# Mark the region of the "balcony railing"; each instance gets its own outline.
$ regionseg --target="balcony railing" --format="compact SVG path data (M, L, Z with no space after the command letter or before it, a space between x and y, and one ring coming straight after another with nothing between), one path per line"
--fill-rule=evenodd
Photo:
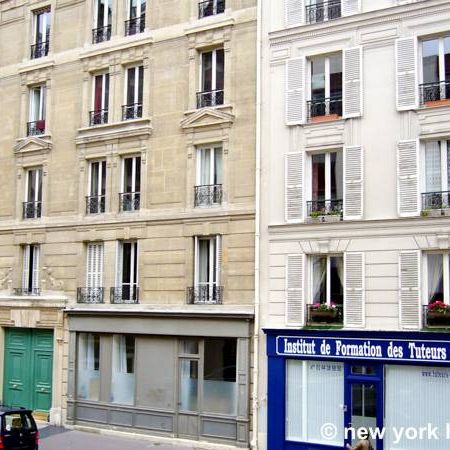
M125 212L136 211L140 209L140 192L131 192L129 193L119 193L119 212Z
M93 196L87 196L86 199L86 214L97 214L104 213L105 211L105 195L97 195Z
M43 57L48 55L49 47L49 42L48 40L43 42L39 42L33 45L31 45L31 59L35 59Z
M437 312L429 309L427 305L423 307L423 326L430 328L450 328L450 313Z
M128 120L141 118L142 116L142 103L133 103L135 104L123 105L122 106L122 119L123 121Z
M42 202L40 201L31 201L29 202L23 202L23 218L26 219L40 218L41 216L41 212Z
M211 91L203 91L197 93L197 108L211 107L213 106L222 105L224 102L224 90L213 90Z
M92 30L92 40L93 44L109 41L111 37L111 25L107 25L107 26L96 28Z
M341 0L334 0L330 1L326 1L322 3L307 5L306 8L306 19L307 23L316 23L323 22L327 20L331 20L336 19L341 17Z
M186 299L188 304L223 304L223 286L209 284L207 285L200 285L192 287L188 287L186 293Z
M225 11L225 0L211 0L207 1L203 1L199 2L198 7L198 15L199 19L210 16L222 13Z
M421 194L422 198L422 211L447 209L450 208L450 191L444 191L440 192L429 192Z
M135 285L123 285L120 287L112 287L110 290L110 302L114 304L135 304L139 303L139 287Z
M426 105L430 102L436 102L442 100L446 100L450 99L450 79L445 81L432 83L421 84L419 87L420 95L420 101L421 105Z
M125 36L128 36L133 35L144 32L145 28L145 14L144 14L139 17L138 17L125 21Z
M339 325L343 324L343 305L335 305L333 309L330 308L326 311L322 311L318 310L317 304L308 304L306 311L307 312L306 323L308 325Z
M219 185L200 185L194 187L195 191L195 196L194 203L196 207L201 206L208 206L217 205L222 203L223 194L222 185L218 184Z
M14 295L19 296L37 296L41 295L41 288L14 288Z
M104 287L94 287L96 288L88 287L77 287L77 303L95 304L104 303Z
M336 199L334 200L316 200L307 202L307 213L309 217L313 217L326 216L328 215L333 216L338 216L342 218L343 210L343 199Z
M107 109L103 109L99 111L90 111L89 114L89 125L92 126L104 124L108 124L108 111Z
M342 95L337 95L332 97L326 98L318 98L311 100L307 102L307 117L308 121L314 121L314 118L318 117L329 116L333 116L338 117L342 116Z
M27 136L32 136L43 135L45 132L45 120L39 120L35 121L29 122L27 124Z

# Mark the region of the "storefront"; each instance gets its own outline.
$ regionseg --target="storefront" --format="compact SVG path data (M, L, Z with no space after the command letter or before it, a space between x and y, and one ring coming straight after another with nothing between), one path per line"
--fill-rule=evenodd
M267 337L268 374L268 450L287 449L321 450L343 449L347 443L356 443L360 428L367 428L372 436L372 442L376 450L448 450L450 446L450 404L446 399L450 398L450 334L441 333L310 330L265 330Z

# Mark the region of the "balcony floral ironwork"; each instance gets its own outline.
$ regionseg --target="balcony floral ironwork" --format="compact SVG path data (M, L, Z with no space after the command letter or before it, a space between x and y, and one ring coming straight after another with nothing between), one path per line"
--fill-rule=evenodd
M101 109L103 110L95 111L90 111L89 114L89 125L92 126L106 124L108 123L108 109Z
M194 203L196 207L203 206L210 206L222 204L223 194L222 184L216 184L214 185L200 185L194 187Z
M316 118L329 116L327 118L334 119L342 116L342 95L337 95L326 98L324 97L320 97L307 101L307 121L314 121Z
M427 192L421 194L422 200L422 216L435 215L448 215L445 213L450 213L450 191L443 191L439 192Z
M100 214L105 212L105 195L95 195L91 196L86 196L86 214Z
M445 303L440 300L436 300L431 303L423 307L423 323L424 327L437 328L450 328L450 305Z
M119 193L119 212L125 212L136 211L140 209L140 192L129 192L127 193Z
M23 218L25 219L29 219L40 218L41 216L42 202L40 201L29 201L27 202L23 202Z
M47 41L39 42L33 45L31 45L31 56L30 54L31 59L36 59L47 56L49 51L49 45L50 43L48 39Z
M203 91L197 93L197 108L211 107L221 105L223 105L224 101L224 90L212 90L210 91Z
M126 21L125 22L125 36L128 36L138 34L144 32L145 28L145 14L144 14L139 17L133 18Z
M420 99L420 104L423 106L431 103L443 101L448 100L450 105L450 80L445 81L421 84L419 87Z
M337 217L342 221L343 209L343 199L329 199L327 200L315 200L307 202L307 215L312 218L319 218L327 216L333 216Z
M27 124L27 136L36 136L45 134L45 120L42 119L40 120L29 122Z
M14 291L14 295L19 296L40 296L41 294L41 288L38 288L35 287L31 288L14 288L13 293Z
M142 103L133 103L135 104L122 105L122 121L135 119L142 118Z
M195 286L191 287L188 287L186 293L186 299L188 304L223 304L223 286L219 286L214 284L203 284Z
M100 304L104 303L104 287L77 287L77 303L92 304Z
M332 302L330 304L320 303L308 304L306 308L306 325L343 325L343 306Z
M222 13L225 11L225 0L208 0L199 2L198 7L198 17L199 19L210 16Z
M124 284L119 287L110 287L110 302L113 304L135 304L139 303L139 287L136 285L128 285Z
M92 30L92 43L94 44L109 41L111 38L111 25L106 26L93 29Z
M324 21L336 19L341 17L341 0L331 0L329 1L325 1L320 3L312 4L306 6L306 22L311 24L316 23L324 22Z

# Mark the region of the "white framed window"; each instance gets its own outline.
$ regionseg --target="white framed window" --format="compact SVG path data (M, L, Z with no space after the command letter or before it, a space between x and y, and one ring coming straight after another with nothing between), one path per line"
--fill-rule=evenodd
M196 166L195 206L209 206L221 203L223 194L222 186L223 182L222 173L222 156L223 154L221 146L217 146L213 147L203 147L197 149Z
M111 26L112 20L112 0L95 0L94 15L94 27L95 29Z
M92 333L78 333L77 364L77 392L76 394L78 399L91 400L98 401L100 397L100 360L101 356L100 335Z
M33 12L34 23L33 26L33 40L34 44L40 44L49 41L50 37L50 33L51 19L50 15L51 13L50 6Z
M125 94L125 104L123 107L123 120L134 119L142 117L143 86L144 78L144 67L142 66L128 67L126 71Z
M97 243L87 243L87 256L86 285L87 288L101 288L103 285L104 252L104 247L103 243L95 242Z
M40 266L40 247L38 244L24 245L22 255L23 259L22 282L22 293L30 295L40 295Z
M425 290L426 294L424 300L425 305L437 301L441 301L447 304L450 304L450 275L449 260L450 254L445 252L441 253L433 253L426 253L425 264L425 281L426 285Z
M29 88L29 108L27 128L27 136L40 135L45 133L46 102L46 85L40 85Z
M135 337L131 335L113 335L112 364L111 393L111 402L119 404L134 405L135 377Z
M31 218L37 218L41 217L42 207L42 168L31 168L26 171L26 184L25 188L24 211L24 218L28 219Z
M106 163L105 159L100 161L91 161L89 164L88 187L87 210L87 214L96 214L105 212L105 203L106 181Z
M197 97L197 107L203 107L220 105L224 103L224 49L222 48L212 50L203 52L200 53L200 78L199 82L200 86L200 91Z
M318 23L339 18L340 18L342 13L342 9L341 0L310 0L306 2L306 23Z
M93 88L92 109L97 112L104 110L108 110L109 102L109 73L104 73L93 76Z
M316 304L338 305L342 306L344 299L344 263L342 255L312 255L310 258L310 267L311 271L310 279L311 303Z
M129 0L128 5L128 17L130 20L138 18L145 16L146 10L146 0Z
M135 211L140 209L141 185L141 156L123 157L122 166L122 191L120 194L120 211Z
M198 7L198 15L200 19L206 17L222 13L225 11L225 0L199 0Z
M118 241L118 252L116 276L116 291L113 300L118 303L123 302L128 302L133 303L138 302L139 298L138 277L138 241Z

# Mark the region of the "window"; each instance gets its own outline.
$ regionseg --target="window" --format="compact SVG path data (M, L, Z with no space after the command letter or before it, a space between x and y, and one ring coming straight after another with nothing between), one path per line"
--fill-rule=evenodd
M197 107L200 108L221 105L224 103L224 52L223 48L201 53L200 88L201 91L197 94Z
M431 253L427 255L427 295L428 303L432 303L436 301L441 301L449 304L450 300L449 281L450 281L449 262L449 254L445 253Z
M423 83L421 87L421 96L422 104L441 100L450 99L450 36L437 38L422 41L422 67Z
M137 303L139 299L138 276L138 245L136 241L125 241L119 242L118 249L118 256L116 280L116 288L113 289L113 294L111 299L112 303Z
M46 100L46 85L41 85L30 88L29 93L29 120L27 124L27 136L41 135L45 133Z
M330 152L311 155L311 201L308 202L308 216L325 215L341 215L343 210L343 161L342 152Z
M111 402L121 404L130 405L134 405L135 377L135 340L134 336L126 335L113 335L112 368L111 393Z
M219 14L224 12L225 8L225 0L209 0L205 1L200 1L198 5L199 13L199 19L209 16Z
M23 260L22 285L21 294L26 295L39 295L40 293L39 267L40 253L40 247L36 243L31 245L25 245L23 248L23 254L22 252Z
M50 39L50 8L48 7L40 10L34 11L33 16L33 44L31 47L31 59L34 59L46 56L48 55Z
M125 36L141 33L145 30L145 20L146 4L146 0L129 0L128 7L128 19L125 23Z
M103 74L95 75L93 78L93 92L92 107L93 109L90 113L90 126L108 123L109 90L109 76L108 72Z
M342 94L343 90L342 79L342 54L338 54L327 56L321 56L310 58L310 69L311 99L308 103L308 120L313 120L317 117L327 116L338 117L342 116Z
M312 274L312 302L315 304L322 304L342 306L343 302L343 289L344 271L343 256L312 256L311 260Z
M25 219L40 218L42 210L42 168L35 168L33 169L28 169L26 173L25 201L23 204L23 218Z
M309 4L306 5L306 23L317 23L335 19L341 17L341 0L310 0Z
M122 120L136 119L142 117L143 82L144 70L143 66L136 67L127 68L126 75L126 104L122 108Z
M89 162L89 194L86 199L86 213L89 214L105 213L105 198L106 176L106 161L101 161Z
M140 209L140 200L141 178L141 157L135 156L133 157L123 158L122 173L122 178L123 182L122 187L122 191L120 194L120 211L136 211Z
M92 30L93 36L93 43L98 43L110 40L111 36L112 10L112 0L95 0L94 9L94 29Z
M208 206L221 204L223 195L222 184L222 147L213 147L211 148L201 148L197 149L197 167L195 193L195 206Z
M100 337L98 334L90 333L78 333L78 340L77 363L77 397L78 399L99 401L100 396Z
M103 243L96 243L87 244L86 278L86 287L82 288L78 288L77 297L78 303L103 303L104 297L103 278L104 256L104 247Z

